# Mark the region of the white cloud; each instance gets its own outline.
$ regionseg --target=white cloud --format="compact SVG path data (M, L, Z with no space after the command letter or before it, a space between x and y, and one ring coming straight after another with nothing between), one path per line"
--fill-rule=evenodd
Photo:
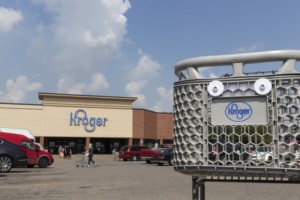
M37 35L31 42L31 56L41 63L45 66L51 68L55 67L58 72L62 74L66 74L75 76L79 74L83 75L104 65L114 54L118 52L127 32L126 28L127 24L127 20L124 14L131 6L128 0L101 0L91 0L87 3L81 0L50 0L32 0L33 3L43 5L50 19L45 22L41 17L41 23L36 26Z
M0 31L7 32L11 30L14 25L23 20L23 16L21 12L19 10L15 10L8 8L0 7Z
M156 102L152 109L155 111L160 112L168 112L172 111L173 103L173 89L167 90L163 87L158 87L156 90L158 93L161 99L158 99L160 100Z
M111 31L107 33L105 34L107 35L100 36L97 38L96 38L92 36L90 31L85 31L84 36L84 40L88 46L93 47L97 47L99 45L103 45L114 44L114 42L116 39L116 35L112 32ZM115 48L117 47L115 46L114 46Z
M218 78L218 76L213 73L211 73L210 75L209 73L209 78Z
M83 94L83 90L85 89L87 84L85 83L76 83L72 77L68 76L62 78L60 78L57 85L58 91L58 93L78 94Z
M107 89L109 86L109 84L106 79L104 75L100 73L97 73L93 74L91 78L92 82L87 86L87 90L91 92L97 92Z
M40 89L43 85L40 83L34 82L36 83L30 83L29 79L25 76L18 76L16 80L16 81L9 79L6 83L6 87L5 92L0 91L0 97L1 101L6 102L18 103L26 101L25 100L26 95L28 92L32 92Z
M58 93L78 94L95 94L105 90L109 87L109 83L107 82L105 76L100 73L96 73L91 76L90 84L89 82L89 84L82 82L76 82L72 76L63 76L63 77L59 79L58 84L57 82Z
M254 44L247 47L241 47L237 48L237 49L236 51L241 53L246 52L251 52L258 51L262 49L263 49L264 45L264 44L260 42L258 42L254 43Z
M147 99L145 93L146 93L148 81L158 76L158 71L160 68L160 64L152 59L149 55L143 53L141 49L138 49L138 54L140 57L138 62L134 69L131 70L128 76L128 77L132 80L126 84L125 89L125 93L131 96L133 96L138 98L136 102L134 104L144 107L146 107L146 103Z
M136 102L134 103L140 106L145 107L146 105L146 97L142 92L144 88L147 84L147 82L146 80L142 80L140 81L132 81L126 84L125 89L126 94L127 94L132 97L136 97L138 98Z
M212 78L216 78L219 77L215 74L210 71L212 71L212 67L206 67L204 68L198 68L197 70L199 73L199 78L202 79Z
M138 53L141 56L136 67L133 69L131 73L133 77L132 78L136 80L147 78L147 79L155 77L158 75L158 71L160 68L160 64L151 58L149 55L145 54L139 48Z

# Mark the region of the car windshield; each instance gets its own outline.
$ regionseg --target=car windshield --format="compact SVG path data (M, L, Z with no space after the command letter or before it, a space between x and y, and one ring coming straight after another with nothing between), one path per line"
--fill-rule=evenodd
M268 152L269 150L267 149L270 149L266 146L264 147L259 147L255 150L258 152Z
M167 153L171 153L173 149L169 148L171 149L166 149L162 152L163 154Z
M158 148L162 148L166 149L170 147L172 147L172 145L162 144L158 146Z
M127 151L129 149L127 148L129 147L125 146L121 148L120 151Z

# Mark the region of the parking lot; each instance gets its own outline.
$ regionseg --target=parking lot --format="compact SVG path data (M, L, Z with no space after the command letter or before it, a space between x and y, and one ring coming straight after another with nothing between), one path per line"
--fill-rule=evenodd
M69 160L59 159L57 155L54 155L55 159L54 165L46 169L36 168L13 168L10 173L0 174L0 199L45 200L51 199L90 200L151 200L155 199L160 200L192 200L192 181L191 177L175 172L171 166L159 166L152 164L147 164L143 161L113 161L111 155L98 155L94 156L94 160L98 163L99 167L82 168L75 165L76 156ZM225 199L234 199L260 199L269 200L293 199L298 200L300 196L299 184L276 184L254 183L234 183L206 182L206 200Z

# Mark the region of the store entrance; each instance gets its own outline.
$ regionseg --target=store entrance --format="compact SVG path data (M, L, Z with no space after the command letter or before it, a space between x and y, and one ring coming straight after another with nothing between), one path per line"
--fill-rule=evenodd
M48 152L50 152L52 154L58 154L58 149L60 146L64 147L69 146L70 150L71 148L72 154L73 154L85 152L85 147L86 139L84 138L45 138L45 144L48 144Z
M114 149L115 149L119 150L122 146L127 144L128 143L128 139L124 139L106 138L91 138L91 140L90 140L93 145L94 149L94 154L111 154L113 150Z

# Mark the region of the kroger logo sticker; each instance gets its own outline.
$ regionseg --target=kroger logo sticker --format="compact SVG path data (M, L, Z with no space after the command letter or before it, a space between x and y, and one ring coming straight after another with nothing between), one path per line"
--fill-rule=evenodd
M235 122L242 122L247 120L251 117L252 113L252 108L248 103L241 101L237 101L229 103L225 109L225 114L228 119Z

